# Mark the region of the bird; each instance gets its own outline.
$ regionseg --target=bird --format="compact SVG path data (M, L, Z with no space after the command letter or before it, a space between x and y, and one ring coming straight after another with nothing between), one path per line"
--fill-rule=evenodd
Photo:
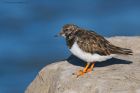
M96 33L95 31L83 28L78 26L74 24L65 24L62 28L62 29L59 34L60 36L64 37L66 41L66 46L67 44L68 48L73 55L86 62L88 62L87 63L83 70L80 70L74 74L78 76L76 77L82 76L86 73L90 72L92 71L94 67L96 62L100 62L105 61L112 58L113 57L117 55L132 55L133 53L134 52L130 49L124 48L117 46L116 46L111 43L106 39L102 36Z

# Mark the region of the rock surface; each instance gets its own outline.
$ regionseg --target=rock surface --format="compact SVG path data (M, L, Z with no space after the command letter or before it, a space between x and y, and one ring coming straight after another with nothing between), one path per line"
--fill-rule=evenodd
M108 38L109 41L118 46L132 49L134 53L133 56L124 56L122 55L104 62L96 63L93 72L85 74L84 76L78 78L77 77L71 74L77 70L82 69L85 64L86 63L73 56L69 57L67 60L55 63L48 65L41 70L33 81L28 87L25 92L26 93L140 93L140 37L111 37L113 38Z

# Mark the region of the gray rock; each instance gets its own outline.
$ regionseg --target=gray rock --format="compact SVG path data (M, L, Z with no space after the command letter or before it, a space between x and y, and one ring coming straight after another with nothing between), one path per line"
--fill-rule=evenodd
M85 74L85 75L78 78L75 77L77 76L72 75L72 73L80 69L82 69L85 64L84 62L73 56L69 57L67 61L64 61L58 62L48 65L41 70L36 77L28 87L25 92L26 93L140 93L140 37L111 37L113 38L108 38L109 41L116 45L127 48L131 48L134 52L133 56L128 56L120 55L115 58L108 60L104 62L96 63L94 70L90 73Z

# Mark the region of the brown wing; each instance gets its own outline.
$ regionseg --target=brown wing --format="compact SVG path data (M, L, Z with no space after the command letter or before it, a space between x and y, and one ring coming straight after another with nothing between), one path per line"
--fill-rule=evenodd
M85 51L86 52L93 53L91 54L96 53L102 55L118 54L132 55L130 54L132 54L132 50L131 49L121 48L116 46L112 44L103 37L102 36L97 34L98 33L92 32L94 31L81 30L77 35L77 43L81 49Z
M77 37L77 42L80 48L86 52L93 53L97 53L101 55L110 55L111 54L108 48L110 46L110 42L108 41L103 37L92 31L87 31L83 30L78 32L80 33L77 35L78 39Z

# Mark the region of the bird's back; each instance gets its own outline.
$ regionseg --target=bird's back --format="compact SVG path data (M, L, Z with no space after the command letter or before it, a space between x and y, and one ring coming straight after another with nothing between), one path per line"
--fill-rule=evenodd
M122 48L114 45L110 43L110 42L100 35L93 31L83 29L79 29L81 30L77 31L76 36L77 43L81 49L85 51L85 52L92 53L92 54L95 53L102 55L118 54L131 55L132 55L132 50L130 49Z

